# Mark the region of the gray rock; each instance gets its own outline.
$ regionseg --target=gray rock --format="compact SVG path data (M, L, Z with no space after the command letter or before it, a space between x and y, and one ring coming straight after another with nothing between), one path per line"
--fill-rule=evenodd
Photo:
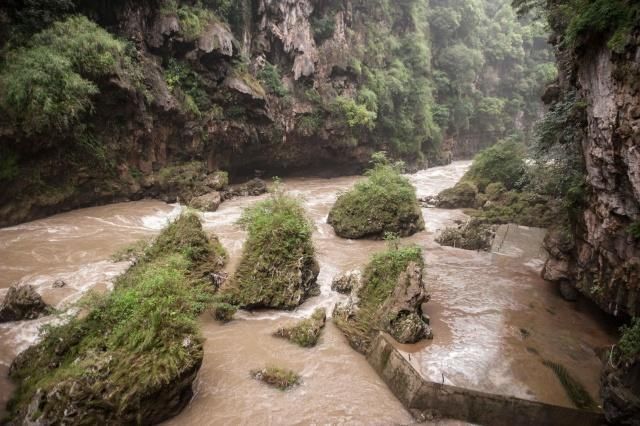
M61 288L66 286L66 282L60 279L56 280L55 280L52 285L53 288Z
M346 294L350 294L354 289L358 289L361 285L361 280L362 278L360 270L353 270L345 273L334 278L332 282L331 289L339 293Z
M578 290L569 282L565 280L562 280L559 285L560 294L565 300L570 302L574 302L578 300L579 294Z
M427 302L430 298L425 289L422 277L422 267L414 262L410 262L405 271L400 276L393 293L382 307L382 313L383 329L395 338L399 343L415 343L424 338L432 338L431 327L423 320L421 305Z
M207 212L213 212L217 210L222 201L221 194L218 192L212 192L208 194L193 198L189 204L190 207L199 210Z
M18 286L14 285L9 290L0 308L0 322L18 321L35 319L47 314L50 309L31 285Z

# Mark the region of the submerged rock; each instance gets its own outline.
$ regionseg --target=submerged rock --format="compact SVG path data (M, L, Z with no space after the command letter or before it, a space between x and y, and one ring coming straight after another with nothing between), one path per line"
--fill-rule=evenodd
M44 302L40 296L31 285L27 285L19 286L15 285L10 287L4 300L0 306L0 322L18 321L35 319L48 314L50 310L49 306Z
M245 183L238 185L232 185L228 190L224 192L222 196L224 200L227 200L235 197L248 196L258 196L264 194L268 192L268 188L266 183L263 179L255 178Z
M331 289L339 293L346 294L350 294L354 289L358 289L361 285L362 273L358 270L352 270L354 271L349 271L341 275L335 277L332 282Z
M66 286L66 282L60 279L56 280L55 280L52 285L53 288L61 288Z
M319 339L321 332L325 325L326 321L326 312L324 308L319 308L314 311L312 316L299 322L299 323L291 327L280 327L274 334L275 336L287 339L292 342L297 344L302 347L312 347L316 345Z

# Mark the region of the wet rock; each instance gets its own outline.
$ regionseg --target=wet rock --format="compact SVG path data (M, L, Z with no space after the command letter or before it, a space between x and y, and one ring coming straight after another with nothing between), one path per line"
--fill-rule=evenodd
M217 191L197 197L193 198L189 204L189 207L206 212L212 212L216 211L219 207L222 201L221 194Z
M52 285L53 288L61 288L66 286L66 282L60 279L56 280L55 280Z
M235 197L246 196L258 196L263 194L267 192L268 190L266 182L263 179L255 178L245 183L240 185L234 185L222 194L224 200L230 199Z
M40 296L31 285L27 285L19 286L15 285L10 287L0 308L0 322L18 321L35 319L48 314L51 309L44 302Z
M415 343L424 338L433 338L431 327L422 319L422 304L427 302L430 298L424 286L421 266L414 262L410 262L404 272L399 276L397 284L392 295L385 303L382 308L382 321L383 329L393 336L399 343Z
M314 311L311 317L305 319L293 326L289 327L280 327L274 334L274 336L286 339L302 347L312 347L316 345L319 339L321 332L325 325L326 321L326 312L324 308L319 308Z
M454 209L457 208L472 208L476 207L476 198L478 191L477 187L473 183L462 181L457 184L452 188L446 189L438 194L437 199L436 206L440 208Z
M350 294L354 289L358 289L361 285L362 273L358 270L353 270L345 273L334 278L332 282L331 289L340 293L345 294Z
M578 300L579 294L578 290L569 282L565 280L562 280L559 285L560 294L565 300L570 302L574 302Z
M619 361L619 364L613 364L608 357L601 378L601 386L600 395L603 401L602 408L604 412L606 420L613 425L631 425L636 426L640 425L640 355L637 355L631 359Z
M494 227L482 223L476 220L472 220L468 222L455 227L444 229L435 240L439 244L446 246L468 250L477 250L490 251L492 243L495 236L495 231Z

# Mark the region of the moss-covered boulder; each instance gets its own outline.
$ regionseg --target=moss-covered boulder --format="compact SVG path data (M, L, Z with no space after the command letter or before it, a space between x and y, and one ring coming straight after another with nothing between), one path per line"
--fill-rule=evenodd
M290 327L281 327L273 334L277 337L284 338L302 347L312 347L316 345L319 339L321 332L325 325L326 321L326 312L324 308L317 308L310 317L305 319Z
M352 190L339 196L329 214L328 221L338 236L351 239L370 238L382 238L387 233L393 233L403 237L412 235L424 229L424 222L420 206L416 197L415 190L408 180L400 174L398 168L388 164L379 163L366 173L367 179L356 184Z
M134 266L117 279L113 291L107 295L90 297L86 302L86 315L75 318L64 324L47 329L42 340L19 355L11 366L10 376L17 386L15 394L8 406L11 424L156 424L177 414L191 400L192 385L203 359L202 340L196 320L213 298L209 274L218 270L224 262L225 255L220 245L206 237L197 216L184 215L168 226Z
M316 280L319 272L319 267L314 255L314 251L311 237L313 228L298 200L277 189L271 197L245 210L240 222L248 232L248 237L243 249L242 257L234 277L224 289L224 294L228 302L246 309L266 308L283 309L294 309L310 296L320 294Z
M394 247L384 252L375 254L365 269L362 286L352 294L348 302L336 306L333 313L334 320L354 348L360 352L367 353L376 332L381 331L389 332L399 343L413 343L432 336L432 332L422 313L421 305L428 301L429 297L424 286L422 275L424 266L421 249L417 247L400 248Z
M440 208L452 209L457 208L472 208L476 206L476 197L478 193L477 187L471 182L465 181L461 181L451 188L446 189L440 192L437 197L436 206Z

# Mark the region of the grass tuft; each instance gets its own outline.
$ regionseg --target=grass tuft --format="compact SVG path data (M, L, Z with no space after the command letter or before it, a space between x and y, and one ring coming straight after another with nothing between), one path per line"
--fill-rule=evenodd
M301 321L293 327L286 327L280 328L273 334L277 337L284 338L302 347L308 348L316 345L319 339L321 332L325 325L326 321L326 312L324 308L317 308L314 312L311 317Z
M269 385L284 391L289 389L296 385L300 384L301 380L299 375L293 371L275 366L270 366L263 369L251 371L251 375L254 379L259 380Z

